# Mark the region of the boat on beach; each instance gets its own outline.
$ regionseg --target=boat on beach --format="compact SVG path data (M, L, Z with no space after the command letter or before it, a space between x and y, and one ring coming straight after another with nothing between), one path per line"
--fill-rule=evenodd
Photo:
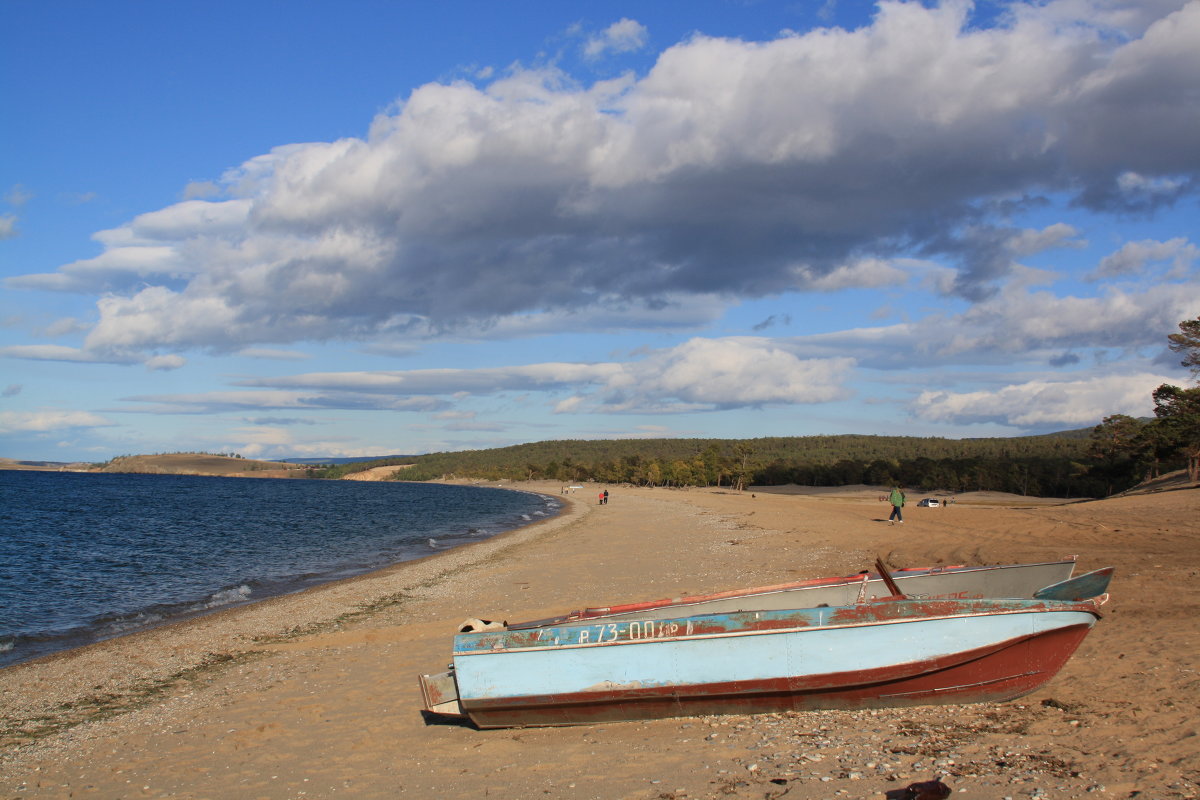
M842 603L693 613L694 603L679 615L679 605L661 604L652 616L602 616L536 625L504 626L456 635L450 671L419 677L427 713L468 719L480 728L579 724L696 715L1004 701L1032 692L1056 675L1100 617L1112 568L1045 585L1024 597L910 598L881 563L879 577L891 593ZM790 597L808 600L822 595L794 593Z

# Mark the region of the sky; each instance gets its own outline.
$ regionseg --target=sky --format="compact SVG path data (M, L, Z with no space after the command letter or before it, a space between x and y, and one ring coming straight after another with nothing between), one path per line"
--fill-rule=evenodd
M1013 436L1093 426L1109 414L1151 415L1154 387L1191 380L1165 338L1200 309L1200 0L1087 0L896 2L769 0L354 2L6 0L0 30L0 458L99 462L122 454L229 451L253 458L347 457L489 448L539 440L864 434L960 437Z

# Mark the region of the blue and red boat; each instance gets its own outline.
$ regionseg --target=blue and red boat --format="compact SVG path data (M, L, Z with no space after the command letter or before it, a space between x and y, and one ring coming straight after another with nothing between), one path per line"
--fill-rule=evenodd
M420 678L427 712L467 718L480 728L576 724L695 715L1001 701L1024 695L1045 684L1061 669L1099 618L1112 570L1107 568L1030 592L1030 597L910 598L881 564L879 575L894 593L837 605L813 605L788 609L752 608L762 594L749 590L740 609L697 614L694 601L682 615L675 601L660 601L655 612L644 604L636 618L621 615L514 625L456 635L450 671Z

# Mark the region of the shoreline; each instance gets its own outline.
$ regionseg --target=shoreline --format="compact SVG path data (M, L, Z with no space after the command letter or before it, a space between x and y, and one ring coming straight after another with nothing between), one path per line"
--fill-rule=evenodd
M0 764L15 739L11 728L23 719L51 717L55 708L83 707L96 689L104 688L103 717L139 703L149 692L156 693L187 675L243 657L263 643L309 635L340 624L343 619L363 617L364 611L399 601L399 595L416 596L431 590L453 570L468 567L507 547L520 545L580 517L580 504L562 497L562 510L552 518L536 519L484 539L283 594L219 608L7 665L0 669ZM101 683L70 690L69 674L82 671ZM79 720L62 719L49 726L56 730L72 728ZM550 492L510 488L552 498ZM21 698L40 696L40 703L21 702ZM146 651L158 651L158 658L147 658ZM55 688L48 695L44 690L49 684Z
M565 496L562 514L477 543L339 582L103 643L66 655L0 670L0 697L10 736L26 726L47 725L38 740L0 750L2 797L398 797L698 798L829 797L873 798L938 773L962 800L1004 797L1119 798L1136 791L1159 800L1199 797L1200 740L1191 702L1200 691L1192 655L1200 644L1200 535L1194 523L1200 491L1036 507L1007 497L942 509L905 508L905 526L889 526L877 497L617 487L608 506L596 506L589 492ZM1078 572L1115 564L1117 572L1103 618L1059 675L1029 697L1002 704L688 718L567 728L479 731L460 725L429 725L421 717L416 675L443 669L457 622L465 618L536 619L576 608L854 573L882 554L893 566L1047 560L1078 552ZM506 484L555 496L559 483Z
M116 611L105 609L75 612L73 628L49 633L38 629L0 638L0 646L8 645L0 655L0 671L75 650L283 597L368 575L508 534L562 514L567 504L545 492L509 489L527 498L519 501L532 507L524 514L486 520L479 525L480 536L471 528L464 528L468 533L438 532L426 548L423 538L415 538L385 555L359 552L357 559L311 567L307 564L292 565L292 574L253 572L252 561L236 573L227 572L218 577L231 582L214 581L189 584L187 593L168 597L162 595L146 598L142 606ZM224 477L171 475L170 478ZM442 485L474 488L467 484L446 483Z

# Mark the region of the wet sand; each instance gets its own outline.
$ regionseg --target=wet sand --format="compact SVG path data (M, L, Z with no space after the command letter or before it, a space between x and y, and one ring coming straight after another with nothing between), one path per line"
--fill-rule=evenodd
M939 773L959 798L1194 798L1200 796L1200 664L1200 490L1187 489L1083 503L1058 504L1000 495L965 495L947 509L905 507L905 525L888 525L878 490L677 490L590 486L574 495L570 510L553 520L422 561L0 670L0 797L415 798L876 798ZM478 731L462 725L427 725L415 676L445 669L456 624L465 618L534 619L581 607L858 572L882 555L894 566L1048 560L1078 553L1078 572L1114 564L1118 568L1104 616L1062 673L1035 694L1005 704L690 718L553 729ZM521 484L557 496L560 484ZM613 491L609 505L595 505L601 487Z

